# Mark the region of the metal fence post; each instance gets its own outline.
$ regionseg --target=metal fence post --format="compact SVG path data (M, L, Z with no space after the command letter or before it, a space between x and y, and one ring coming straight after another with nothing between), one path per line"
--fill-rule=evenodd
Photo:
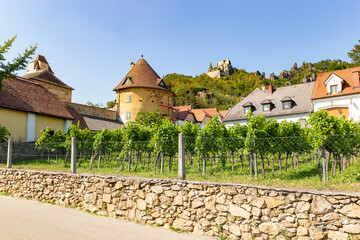
M8 139L8 144L7 159L7 168L11 168L12 166L12 140L10 139Z
M185 180L186 178L185 158L185 146L184 135L183 133L179 133L178 140L178 175L179 179Z
M326 182L327 178L326 177L327 173L326 172L326 162L325 151L323 148L321 154L323 166L323 182Z
M205 154L205 150L203 150L203 173L204 177L206 173L206 163ZM203 131L204 145L205 148L206 140L206 133L204 129Z
M71 171L72 173L76 173L76 141L75 137L72 137L71 148Z

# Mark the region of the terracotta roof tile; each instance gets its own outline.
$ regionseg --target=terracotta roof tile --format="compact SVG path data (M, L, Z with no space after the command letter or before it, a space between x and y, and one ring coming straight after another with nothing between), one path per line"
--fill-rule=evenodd
M174 113L174 119L179 120L184 120L190 111L185 109L183 110L175 110Z
M71 105L64 103L64 105L67 111L72 115L73 119L72 123L75 125L77 125L79 121L79 125L79 126L81 130L88 129L90 129L89 128L82 115L75 110Z
M204 120L205 116L212 117L217 113L217 109L215 108L207 108L205 109L191 109L190 112L194 113L195 118L197 122L202 122Z
M191 110L191 105L187 105L183 106L175 106L172 108L179 110Z
M151 67L142 57L133 67L123 79L114 89L114 91L120 90L123 89L137 87L141 87L154 88L164 90L173 93L169 86L166 85L158 75ZM132 83L126 84L126 81L129 78L131 82ZM161 81L163 84L163 86L161 86Z
M39 71L31 73L26 74L23 76L21 77L28 79L34 79L45 82L57 85L63 87L68 88L74 90L74 89L67 85L54 75L54 74L47 70L41 70L43 71Z
M225 115L230 111L228 110L221 110L223 111L219 111L219 113L221 118L225 117Z
M71 115L65 108L61 103L56 96L51 93L46 89L39 84L34 82L35 81L28 80L18 77L19 78L8 80L10 79L2 79L3 91L0 91L0 107L8 108L23 111L35 113L57 117L67 119L74 119Z
M345 95L351 94L360 93L360 89L354 89L354 84L353 71L360 71L360 67L354 67L356 68L352 68L341 70L339 70L331 72L321 73L317 75L314 88L312 94L312 99L316 99L330 97ZM344 86L343 84L343 89L341 93L328 95L326 87L324 83L327 79L332 73L336 74L338 77L342 78L345 82Z

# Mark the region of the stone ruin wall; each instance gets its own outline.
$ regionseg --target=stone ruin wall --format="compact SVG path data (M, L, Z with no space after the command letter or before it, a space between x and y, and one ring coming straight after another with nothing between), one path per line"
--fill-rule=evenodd
M68 103L68 104L81 114L93 116L103 118L112 120L116 120L117 118L117 114L115 110L99 107L89 106L81 104L73 103Z
M7 193L12 196L33 199L63 206L69 206L101 215L108 215L112 217L120 217L131 221L212 236L233 239L360 239L360 193L302 190L238 184L214 183L190 181L151 179L82 174L54 173L0 168L0 192Z

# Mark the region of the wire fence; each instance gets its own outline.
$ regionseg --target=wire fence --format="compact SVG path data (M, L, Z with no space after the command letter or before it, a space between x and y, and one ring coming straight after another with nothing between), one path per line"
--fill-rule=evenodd
M92 169L110 168L130 172L152 172L160 174L168 173L176 174L178 170L179 149L184 148L185 152L185 167L187 173L202 175L237 174L266 178L280 175L290 170L309 169L302 166L311 166L312 172L315 168L320 178L324 181L341 173L358 160L360 148L360 135L352 135L328 136L319 136L259 138L225 138L185 137L183 146L178 145L179 139L150 141L92 142L76 142L76 161L77 167ZM71 155L71 143L66 142L58 143L47 143L40 145L33 143L24 143L12 142L12 159L14 164L45 164L69 166ZM6 162L8 143L0 143L0 162Z

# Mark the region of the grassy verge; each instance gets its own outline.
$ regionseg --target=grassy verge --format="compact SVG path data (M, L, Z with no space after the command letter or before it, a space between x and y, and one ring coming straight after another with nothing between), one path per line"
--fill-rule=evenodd
M336 190L357 191L360 189L360 162L359 160L349 167L342 173L337 172L336 177L330 177L329 183L322 183L316 163L309 161L300 162L299 166L295 169L289 165L287 171L280 172L278 167L275 163L274 174L271 173L271 163L265 163L265 178L261 178L260 163L259 161L258 178L250 177L248 162L244 161L243 169L240 162L235 162L234 167L234 173L232 173L232 166L228 163L222 166L214 160L214 165L211 172L210 162L207 162L206 170L206 174L202 176L202 162L200 162L200 174L199 171L199 163L196 158L191 164L189 160L186 166L187 172L185 177L189 180L194 180L218 182L225 182L255 184L275 186L299 188L320 189ZM85 173L142 177L172 179L177 179L177 163L175 158L170 169L169 164L169 159L164 160L163 174L161 174L160 165L155 173L153 161L151 161L148 168L147 160L139 160L137 168L135 171L135 162L131 163L130 171L128 171L128 162L125 163L124 170L121 170L121 161L118 168L116 160L102 160L99 169L96 162L90 171L90 159L81 161L81 165L77 167L77 173ZM35 159L13 160L13 168L38 170L56 172L70 172L70 164L64 164L64 158L57 160L51 158L49 164L47 158L39 159ZM0 167L6 167L6 164L0 162Z

